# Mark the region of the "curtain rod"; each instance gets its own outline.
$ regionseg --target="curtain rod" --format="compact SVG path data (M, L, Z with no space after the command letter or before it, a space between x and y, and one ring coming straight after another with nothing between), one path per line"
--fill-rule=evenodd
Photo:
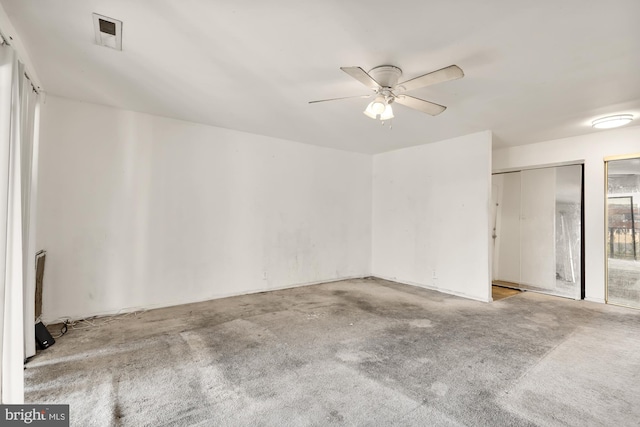
M34 84L27 72L25 69L24 75L27 79L33 90L35 92L40 95L40 92ZM0 30L0 41L1 41L0 45L4 45L11 46L11 44Z

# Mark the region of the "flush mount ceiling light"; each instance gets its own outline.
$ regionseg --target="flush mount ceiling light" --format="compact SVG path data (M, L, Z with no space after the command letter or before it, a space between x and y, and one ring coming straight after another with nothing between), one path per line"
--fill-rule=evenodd
M618 127L625 125L629 123L633 120L633 116L630 114L623 114L617 115L609 116L597 119L592 122L592 127L599 129L608 129Z

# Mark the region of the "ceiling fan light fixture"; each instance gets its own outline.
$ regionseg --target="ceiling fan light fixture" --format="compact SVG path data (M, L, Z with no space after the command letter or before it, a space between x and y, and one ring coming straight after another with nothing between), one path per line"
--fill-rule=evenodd
M449 66L414 78L398 84L399 78L402 74L402 69L388 64L372 68L368 73L358 66L340 67L341 70L374 92L375 99L369 103L363 113L368 117L375 120L380 120L383 124L387 120L394 119L393 108L389 105L396 102L406 107L434 116L439 114L446 110L445 106L407 95L404 92L464 77L462 69L455 65ZM332 101L357 97L357 96L327 99L308 102L312 104L327 101ZM359 97L370 97L371 95L364 95Z
M387 104L385 109L383 113L380 116L380 120L384 121L389 120L394 118L393 111L393 110L390 104Z
M393 110L390 104L385 104L384 110L380 113L378 113L374 110L376 101L372 101L374 102L369 103L367 107L363 113L370 118L375 119L373 120L380 119L381 121L385 121L394 118Z
M604 117L597 119L592 122L592 127L599 129L608 129L618 127L625 125L629 123L633 120L633 115L629 114L619 114L621 115L616 115Z
M380 115L380 114L384 113L385 110L387 105L385 97L381 95L378 95L370 105L371 107L371 112L376 115Z
M373 112L372 108L373 102L370 102L367 107L363 112L365 115L373 119L377 119L377 115Z

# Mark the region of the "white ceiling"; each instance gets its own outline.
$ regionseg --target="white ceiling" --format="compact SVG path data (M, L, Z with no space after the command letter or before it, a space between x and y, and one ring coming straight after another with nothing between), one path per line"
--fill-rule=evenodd
M588 124L594 117L627 111L640 117L640 0L543 0L529 1L497 0L361 1L327 0L216 1L208 0L0 0L28 51L46 92L54 95L313 144L367 153L375 153L449 138L487 129L494 130L494 148L510 146L594 132ZM366 88L340 70L339 66L360 66L366 70L386 63L402 68L406 79L453 64L464 69L465 78L413 91L411 94L449 107L435 118L398 105L392 131L361 114L369 100L355 99L309 105L307 101L368 93ZM95 45L92 12L123 20L123 52Z

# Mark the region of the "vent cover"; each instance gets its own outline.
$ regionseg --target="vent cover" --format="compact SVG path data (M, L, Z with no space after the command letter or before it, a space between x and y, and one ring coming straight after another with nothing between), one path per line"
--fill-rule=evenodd
M98 45L107 47L122 51L122 21L118 20L94 13L93 14L93 18L96 42Z

